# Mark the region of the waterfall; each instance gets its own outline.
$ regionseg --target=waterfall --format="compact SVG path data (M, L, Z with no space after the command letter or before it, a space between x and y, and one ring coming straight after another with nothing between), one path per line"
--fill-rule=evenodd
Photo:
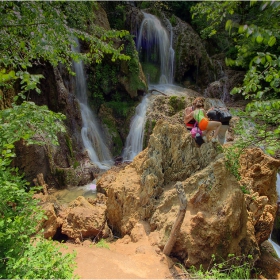
M141 102L136 108L136 112L130 123L130 130L128 136L127 136L125 145L122 156L124 162L125 161L132 161L135 156L140 152L142 151L143 147L143 142L144 130L146 119L146 113L148 101L148 95L144 96Z
M280 257L280 246L271 239L271 234L268 240L272 245L274 249L278 256L279 259ZM280 195L280 176L277 172L277 174L276 189L278 197L278 201L279 201Z
M109 169L113 164L113 160L109 150L104 143L102 136L101 130L99 126L98 122L94 114L88 105L86 80L85 78L83 62L79 61L80 62L73 62L74 70L76 75L75 78L75 89L77 98L80 106L83 126L81 132L82 141L84 146L88 153L89 159L101 169ZM72 51L80 52L78 40L76 40L77 44L76 48L72 47Z
M170 37L165 27L161 24L160 20L153 15L144 12L144 18L141 24L137 38L136 47L139 54L146 62L157 66L160 62L160 71L159 84L164 85L169 84L173 84L174 68L174 59L175 53L172 47L172 40L173 38L172 27L169 21L165 19L170 30ZM144 129L146 121L146 113L149 95L144 96L141 102L136 108L136 112L130 123L130 130L126 140L125 146L122 155L123 161L132 161L135 156L143 150L143 143ZM149 82L150 73L145 71Z
M159 84L173 84L174 60L174 51L172 47L172 27L169 21L167 20L170 31L170 39L167 31L156 16L144 12L144 18L140 27L136 45L138 53L143 57L146 62L156 65L160 62L160 73ZM124 161L132 161L135 156L143 150L143 142L144 130L146 119L146 113L149 95L145 95L140 104L136 107L136 112L130 123L130 130L126 140L125 146L122 155ZM148 70L146 74L149 82L150 74Z
M170 25L170 39L165 27L161 24L160 20L153 15L143 12L144 18L141 24L136 44L137 50L141 57L142 56L145 61L149 63L154 64L160 63L160 74L159 83L162 84L173 83L174 59L174 51L172 47L172 27L169 21L168 22ZM149 81L150 73L146 73Z

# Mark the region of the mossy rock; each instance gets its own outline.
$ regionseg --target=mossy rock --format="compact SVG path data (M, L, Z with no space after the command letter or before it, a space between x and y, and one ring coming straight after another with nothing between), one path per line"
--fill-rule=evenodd
M74 186L78 185L79 181L79 179L76 175L75 169L71 167L69 168L62 168L56 167L54 176L55 176L59 183L59 186L63 188L64 187L70 186Z

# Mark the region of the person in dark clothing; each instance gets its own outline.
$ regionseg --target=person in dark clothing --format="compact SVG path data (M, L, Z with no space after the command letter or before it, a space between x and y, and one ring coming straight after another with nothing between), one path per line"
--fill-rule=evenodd
M226 122L222 122L221 121L222 125L220 128L218 135L218 140L221 145L223 145L226 141L226 133L229 127L229 121L224 121ZM215 121L219 121L219 119L217 119L217 115L215 111L213 109L215 108L213 107L207 111L207 115L209 119Z

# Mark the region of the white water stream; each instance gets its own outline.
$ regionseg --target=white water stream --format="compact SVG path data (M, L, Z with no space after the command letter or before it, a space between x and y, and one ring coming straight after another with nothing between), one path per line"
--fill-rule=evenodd
M101 169L109 169L114 163L111 155L109 150L105 144L97 119L92 111L88 105L87 91L86 78L85 78L83 62L81 61L79 62L73 62L74 70L76 75L75 77L76 95L78 99L80 106L82 118L82 122L83 126L81 130L81 135L85 149L87 150L89 157L93 163L97 165ZM77 47L72 49L77 52L80 52L80 48L77 40Z
M136 44L138 52L145 52L145 55L148 62L153 63L160 63L160 75L159 84L173 84L174 66L174 51L172 47L172 38L173 36L171 23L166 19L169 25L170 33L170 37L165 27L161 24L160 20L153 15L144 12L144 18L141 24ZM146 120L146 112L150 95L151 94L147 94L136 108L136 112L131 121L130 126L130 130L126 140L125 146L122 155L123 161L132 161L135 156L143 150L143 139Z
M146 121L146 113L148 101L148 95L147 95L145 96L144 96L141 102L136 108L136 112L131 121L130 126L130 130L128 136L127 136L125 145L122 156L124 162L125 161L132 161L135 156L140 152L142 151L143 147L143 143L144 129Z
M272 245L278 256L279 259L280 257L280 246L271 239L271 235L270 238L268 240ZM278 201L280 197L280 175L278 174L277 173L276 189L278 196Z
M170 22L170 37L167 31L160 21L156 16L143 12L144 18L141 24L137 38L136 48L139 53L145 53L145 57L146 61L152 64L160 63L160 77L159 82L160 84L173 83L174 59L174 51L172 47L172 28ZM147 76L150 74L146 72Z

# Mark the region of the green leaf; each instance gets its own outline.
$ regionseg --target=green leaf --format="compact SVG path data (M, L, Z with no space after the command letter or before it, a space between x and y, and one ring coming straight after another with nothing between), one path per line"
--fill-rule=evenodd
M271 48L276 42L276 38L277 37L271 36L268 42L268 44Z
M256 42L258 43L262 43L263 39L264 38L260 35L259 34L256 38Z

